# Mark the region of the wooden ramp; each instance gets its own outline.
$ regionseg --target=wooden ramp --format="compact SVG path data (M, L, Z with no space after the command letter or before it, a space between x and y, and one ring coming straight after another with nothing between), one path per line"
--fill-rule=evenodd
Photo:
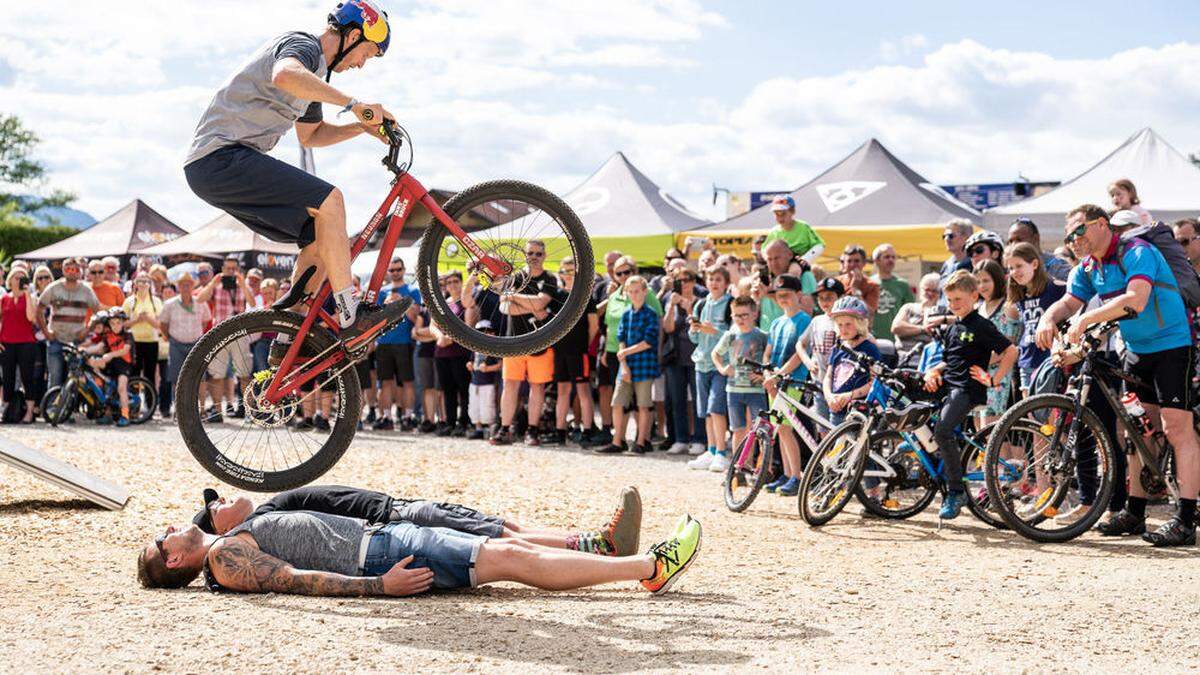
M129 495L124 487L99 478L76 467L23 444L0 436L0 461L39 477L64 489L85 498L110 510L121 510L128 501Z

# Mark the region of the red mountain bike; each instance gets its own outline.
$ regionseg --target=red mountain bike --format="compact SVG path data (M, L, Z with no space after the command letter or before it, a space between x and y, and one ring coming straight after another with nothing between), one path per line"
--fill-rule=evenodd
M457 194L442 207L408 171L412 164L411 139L399 125L387 122L380 126L390 145L383 163L394 175L387 197L351 246L352 259L364 250L386 219L381 249L362 302L375 303L401 232L416 203L424 206L433 217L421 239L416 275L426 310L440 331L472 350L499 356L515 356L543 350L563 337L581 317L590 294L594 261L591 244L576 213L557 196L535 185L510 179L480 183ZM325 473L340 459L354 436L361 411L361 386L355 365L366 353L350 353L338 342L339 324L325 305L332 292L327 280L314 294L303 295L311 269L297 281L295 292L271 308L235 315L204 334L190 352L179 373L176 388L177 421L187 447L204 468L223 481L249 491L277 491L305 485ZM504 307L513 294L536 295L525 260L525 243L538 239L546 246L546 261L573 257L581 277L568 292L558 293L546 312L502 324L508 327L488 335L468 324L460 308L439 289L439 276L455 269L469 277L479 291L477 306ZM232 379L241 395L244 414L224 422L221 413L205 406L205 390L213 394ZM277 367L271 365L254 342L290 335L292 346ZM328 433L299 432L289 425L297 416L315 414L328 423ZM502 223L467 234L464 224L477 225L480 221ZM304 315L284 309L299 304L308 307ZM409 147L407 162L398 162L403 147Z

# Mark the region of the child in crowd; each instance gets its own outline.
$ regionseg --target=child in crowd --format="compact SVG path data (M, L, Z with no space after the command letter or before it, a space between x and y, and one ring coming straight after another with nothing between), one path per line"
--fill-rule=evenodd
M696 373L696 398L697 416L704 421L708 445L707 452L700 454L687 464L690 469L707 470L717 455L725 450L727 426L727 401L725 376L718 372L712 358L713 348L730 325L731 313L730 305L731 297L728 293L730 274L726 268L714 266L706 272L706 282L709 293L708 297L696 303L693 308L688 331L696 345L692 355Z
M811 322L809 315L801 310L800 299L803 284L800 277L788 274L776 277L768 293L783 312L770 326L768 347L764 356L775 372L764 383L767 393L773 397L777 395L778 378L790 376L791 372L785 366L795 355L799 339ZM783 471L777 479L765 487L768 492L778 491L781 496L797 496L803 467L798 438L785 418L779 428L779 436L783 466ZM790 392L791 397L800 400L801 392ZM799 373L798 380L806 379L807 371Z
M789 372L794 371L802 362L816 382L823 382L830 355L838 340L838 336L835 324L829 315L834 305L846 293L842 282L833 277L827 277L818 283L817 302L822 313L814 318L800 339L795 356L784 368ZM813 406L823 417L829 417L830 411L823 395L816 395Z
M733 448L740 448L748 430L750 421L768 406L766 394L761 378L754 372L752 364L761 364L769 341L768 335L757 327L757 304L748 294L733 299L732 318L735 326L722 336L713 350L712 359L717 368L727 379L727 405L729 413L729 424L733 434ZM720 452L710 465L709 470L715 472L724 472L729 465L728 453Z
M1150 225L1154 222L1151 214L1141 205L1135 185L1127 178L1121 178L1109 185L1108 190L1115 211L1129 210L1137 214L1141 225Z
M473 360L466 365L471 372L471 381L469 387L469 418L475 422L474 430L468 437L472 440L482 440L485 436L485 430L495 423L496 411L496 385L502 365L501 358L478 353L474 353ZM486 335L495 335L491 320L481 319L475 325L476 330Z
M1007 376L1017 358L1017 349L1003 336L992 322L982 317L975 309L979 299L978 283L971 271L959 270L951 275L944 286L944 292L949 309L959 320L948 328L944 341L943 361L925 373L926 390L933 392L945 385L948 390L933 434L943 463L948 489L939 513L941 519L955 519L960 513L965 493L962 464L955 431L965 420L973 407L987 403L987 391ZM989 374L988 369L993 354L1001 355L995 374Z
M628 417L627 408L635 402L637 410L637 437L632 451L639 454L651 452L649 438L654 406L652 395L653 380L659 376L658 348L659 324L658 314L646 304L649 287L647 281L639 275L633 275L624 282L623 291L632 304L622 315L617 332L618 350L616 354L619 365L616 386L612 397L613 439L609 445L595 449L596 453L615 453L624 451Z
M91 361L92 367L102 372L105 376L116 380L121 413L116 421L116 426L123 427L130 425L129 417L128 380L132 367L132 354L133 338L125 328L125 313L118 308L105 313L99 313L101 320L100 332L94 333L84 351L95 356Z
M1019 360L1020 386L1023 393L1027 395L1036 370L1049 355L1049 351L1041 349L1036 345L1036 332L1039 321L1047 309L1065 294L1065 286L1051 278L1047 272L1039 250L1030 243L1021 242L1007 248L1004 254L1004 263L1009 274L1008 285L1009 316L1020 321L1023 327L1019 344Z
M835 323L839 341L831 353L822 383L823 394L830 411L830 421L835 425L842 424L852 401L864 399L869 392L873 379L868 372L858 368L853 352L868 356L875 360L881 360L882 356L877 346L868 338L870 334L870 311L865 302L857 297L847 296L838 300L831 309L830 315Z

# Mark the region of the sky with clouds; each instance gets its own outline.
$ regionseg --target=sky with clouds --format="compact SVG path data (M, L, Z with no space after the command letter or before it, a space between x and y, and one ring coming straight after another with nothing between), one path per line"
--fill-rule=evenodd
M417 176L429 187L453 189L491 178L520 177L565 193L619 149L668 191L699 213L720 217L710 198L713 183L737 190L790 189L808 180L873 136L934 183L1071 178L1143 126L1152 126L1183 153L1200 151L1200 40L1200 2L873 2L651 0L383 0L395 31L389 54L361 71L336 75L332 84L360 99L383 102L415 138ZM75 191L79 207L100 218L138 196L189 230L216 215L187 189L180 165L197 121L216 89L260 45L284 30L319 30L331 3L308 0L180 0L134 3L0 1L0 113L17 114L44 139L39 154L49 167L53 186ZM384 193L387 178L376 142L360 139L315 153L319 174L345 189L352 223L363 223ZM298 150L290 134L273 154L296 162Z

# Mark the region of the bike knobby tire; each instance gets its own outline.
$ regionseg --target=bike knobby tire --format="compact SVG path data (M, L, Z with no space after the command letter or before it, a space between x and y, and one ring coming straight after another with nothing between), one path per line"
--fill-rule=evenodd
M858 448L855 455L846 455L856 443L869 421L859 417L853 417L830 431L818 446L805 468L799 490L798 506L801 517L812 527L824 525L837 515L854 495L856 486L860 483L867 463L868 447ZM830 484L837 488L831 499L820 509L812 503L814 491L824 492L830 489ZM869 437L864 443L870 444Z
M445 203L443 209L453 221L463 223L471 210L489 203L507 200L519 201L537 208L560 225L576 263L577 276L571 291L551 319L534 331L523 335L490 335L480 332L455 315L439 286L439 256L447 237L454 241L454 235L435 218L422 237L418 257L417 278L422 297L434 323L458 343L474 351L501 357L520 356L541 352L555 344L576 325L586 308L592 289L594 258L590 240L578 216L561 198L536 185L516 180L496 180L475 185L457 194Z
M76 399L74 392L74 383L68 378L63 385L52 387L45 393L40 403L40 408L47 423L54 427L71 419L75 411Z
M743 447L746 442L753 443L755 448L751 451L750 461L759 469L749 476L751 482L747 487L748 493L739 499L734 493L734 483L740 473L737 464L743 448L731 449L730 461L725 473L724 488L724 497L727 508L734 512L742 512L752 504L766 482L774 457L774 444L772 436L764 425L756 424L749 438L743 440Z
M198 393L210 361L223 349L238 340L260 333L296 334L304 317L289 312L270 310L258 310L237 315L219 324L203 335L190 351L181 368L175 390L176 412L179 429L190 452L205 469L224 482L248 491L273 492L300 487L313 481L334 466L347 449L355 433L361 410L361 390L355 367L343 368L344 362L325 377L333 378L327 382L322 378L322 391L334 392L330 418L334 421L328 436L308 435L281 426L266 430L255 427L254 416L248 411L244 419L232 421L248 433L271 433L287 438L302 437L308 452L313 445L319 445L306 459L281 469L248 466L239 459L230 457L214 444L211 436L230 432L230 424L204 424ZM319 353L336 343L336 337L317 322L312 327L301 350Z

